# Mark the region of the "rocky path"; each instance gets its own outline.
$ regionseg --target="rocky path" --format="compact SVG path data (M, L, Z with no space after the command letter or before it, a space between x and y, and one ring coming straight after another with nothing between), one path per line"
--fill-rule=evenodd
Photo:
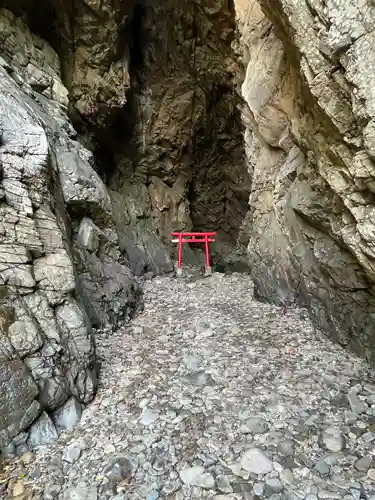
M346 500L375 499L375 386L371 382L366 364L315 332L301 310L286 310L252 300L252 283L246 275L216 276L191 282L169 278L156 279L145 284L145 309L131 325L115 333L101 333L96 341L102 366L100 389L95 400L84 412L81 422L72 432L64 434L55 445L39 450L32 462L23 468L24 483L43 499L84 500L110 500L209 498L217 500L244 499L335 499Z

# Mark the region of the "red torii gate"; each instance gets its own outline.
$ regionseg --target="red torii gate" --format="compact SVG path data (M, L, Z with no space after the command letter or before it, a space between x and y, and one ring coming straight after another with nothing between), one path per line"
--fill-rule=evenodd
M205 253L206 259L205 270L206 274L210 274L212 271L210 263L209 246L209 242L215 242L216 232L174 232L170 234L174 237L171 242L178 243L178 263L177 276L182 276L182 243L205 243Z

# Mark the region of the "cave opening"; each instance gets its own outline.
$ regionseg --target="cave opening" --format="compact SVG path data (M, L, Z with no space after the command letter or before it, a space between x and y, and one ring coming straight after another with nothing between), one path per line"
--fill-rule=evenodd
M87 120L71 105L70 116L82 142L94 153L96 169L106 185L116 192L125 181L148 193L147 207L140 208L141 218L148 219L154 232L171 251L170 232L183 230L216 231L218 235L213 251L218 260L235 250L242 223L246 216L251 183L247 169L244 146L244 129L241 117L242 98L238 92L238 62L231 46L237 34L233 1L228 1L217 11L204 8L197 2L135 0L125 11L120 26L113 62L125 60L124 68L130 77L124 105L111 108L101 121ZM18 0L11 5L11 10L26 13L31 28L50 42L61 57L64 81L69 89L71 75L66 70L67 59L66 51L71 49L71 39L68 44L53 2L41 2L37 9L30 0ZM127 198L128 193L123 190L122 195Z
M96 161L97 171L107 185L115 183L119 173L118 169L122 170L120 174L132 177L135 173L137 161L139 161L139 148L136 134L138 117L138 108L137 97L140 92L145 81L145 60L149 37L146 18L150 14L145 0L136 0L121 27L117 49L116 59L127 59L130 85L126 93L126 103L121 107L111 111L104 125L98 127L85 123L81 125L81 134L85 136L91 136Z
M152 226L161 241L173 252L169 233L180 230L217 231L218 237L213 249L214 258L218 260L235 251L242 222L246 216L251 183L246 164L241 113L242 99L236 88L239 68L234 68L237 62L231 46L235 36L235 11L231 2L218 13L211 15L194 2L178 5L174 2L154 2L152 6L144 2L136 2L122 29L120 54L128 58L130 83L126 96L126 104L113 112L104 128L93 131L97 169L106 184L116 191L123 182L145 185L149 192L151 209L149 215ZM217 44L220 27L229 33ZM207 21L211 22L212 30L205 32Z

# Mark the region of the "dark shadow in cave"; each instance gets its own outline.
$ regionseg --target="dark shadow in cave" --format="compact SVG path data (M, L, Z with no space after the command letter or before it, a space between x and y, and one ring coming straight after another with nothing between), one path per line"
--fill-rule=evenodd
M118 58L123 57L127 52L129 56L130 89L127 94L127 103L110 117L110 121L105 128L94 132L95 140L95 153L97 162L98 172L107 184L117 169L117 160L115 156L123 153L133 164L137 165L138 155L138 149L135 131L138 117L136 97L144 84L145 60L149 37L146 27L145 19L148 14L148 10L144 0L135 1L133 10L122 27L121 43L118 48Z
M0 0L0 7L5 8L12 12L17 16L25 19L32 32L38 35L49 42L55 50L59 53L59 47L58 38L56 33L57 21L57 14L54 6L50 0Z

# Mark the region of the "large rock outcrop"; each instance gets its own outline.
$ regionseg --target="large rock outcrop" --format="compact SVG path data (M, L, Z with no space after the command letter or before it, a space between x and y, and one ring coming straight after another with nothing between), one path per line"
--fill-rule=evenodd
M237 6L246 74L242 90L247 105L243 115L247 124L246 145L253 182L249 213L246 223L249 236L248 251L251 260L258 296L283 303L298 302L306 305L318 324L340 342L373 359L375 351L375 238L375 154L374 99L373 82L375 63L374 35L375 13L373 2L344 1L272 0L238 0Z
M238 95L234 91L234 75L238 69L230 47L234 35L235 23L233 6L216 0L208 3L171 1L149 4L119 0L83 1L69 4L56 0L5 0L0 15L1 198L0 235L2 310L0 386L0 448L12 439L14 445L23 447L28 435L21 433L32 424L29 441L34 446L42 434L53 440L64 419L72 422L80 412L80 405L92 399L96 386L95 344L91 330L92 326L117 325L134 311L139 294L132 274L172 272L173 264L164 243L169 244L172 229L217 229L220 249L233 247L247 206L250 184L245 165Z
M79 414L81 404L89 402L95 393L97 373L95 359L95 344L91 329L93 325L100 326L126 319L135 307L139 290L119 249L109 192L93 168L93 155L80 143L67 115L68 92L61 80L59 57L44 40L32 34L25 23L6 10L0 10L0 164L1 168L0 213L0 294L0 450L12 439L23 445L28 436L20 434L33 423L30 436L30 445L40 444L56 437L53 420L59 427Z
M218 231L218 251L226 252L235 245L242 219L246 213L250 182L245 166L240 109L241 100L234 87L234 76L239 69L230 47L235 31L235 13L232 3L213 0L209 2L180 0L154 2L127 0L84 0L67 4L59 0L6 0L6 5L18 15L24 15L33 30L49 40L60 56L64 82L69 91L69 113L86 146L95 153L100 174L113 192L112 200L116 212L120 210L127 215L116 221L122 244L134 272L169 272L173 267L164 245L170 246L170 234L172 230L209 229ZM131 203L134 197L137 201L137 208Z
M124 37L127 81L123 81L121 86L111 72L106 73L106 79L112 75L114 89L128 85L125 106L119 108L120 98L106 100L112 107L97 105L96 113L106 112L94 121L74 97L72 102L81 118L77 123L83 135L97 154L101 174L112 190L112 200L118 210L128 215L117 220L118 233L123 235L122 244L132 262L134 256L145 261L144 270L169 271L172 267L157 239L170 246L170 231L197 229L218 230L218 248L227 249L235 245L240 225L247 210L250 181L245 166L240 109L241 100L234 88L234 77L239 69L231 48L235 32L235 13L232 5L216 0L210 2L173 0L169 2L137 3L128 13L124 27ZM75 97L80 87L87 102L86 82L89 77L95 86L95 74L78 72L67 84ZM101 53L102 46L94 28L88 31L86 24L85 46L88 52ZM97 4L91 6L97 17L114 18ZM98 63L102 72L106 67L103 61ZM84 38L77 37L77 45ZM139 265L132 268L138 273Z

